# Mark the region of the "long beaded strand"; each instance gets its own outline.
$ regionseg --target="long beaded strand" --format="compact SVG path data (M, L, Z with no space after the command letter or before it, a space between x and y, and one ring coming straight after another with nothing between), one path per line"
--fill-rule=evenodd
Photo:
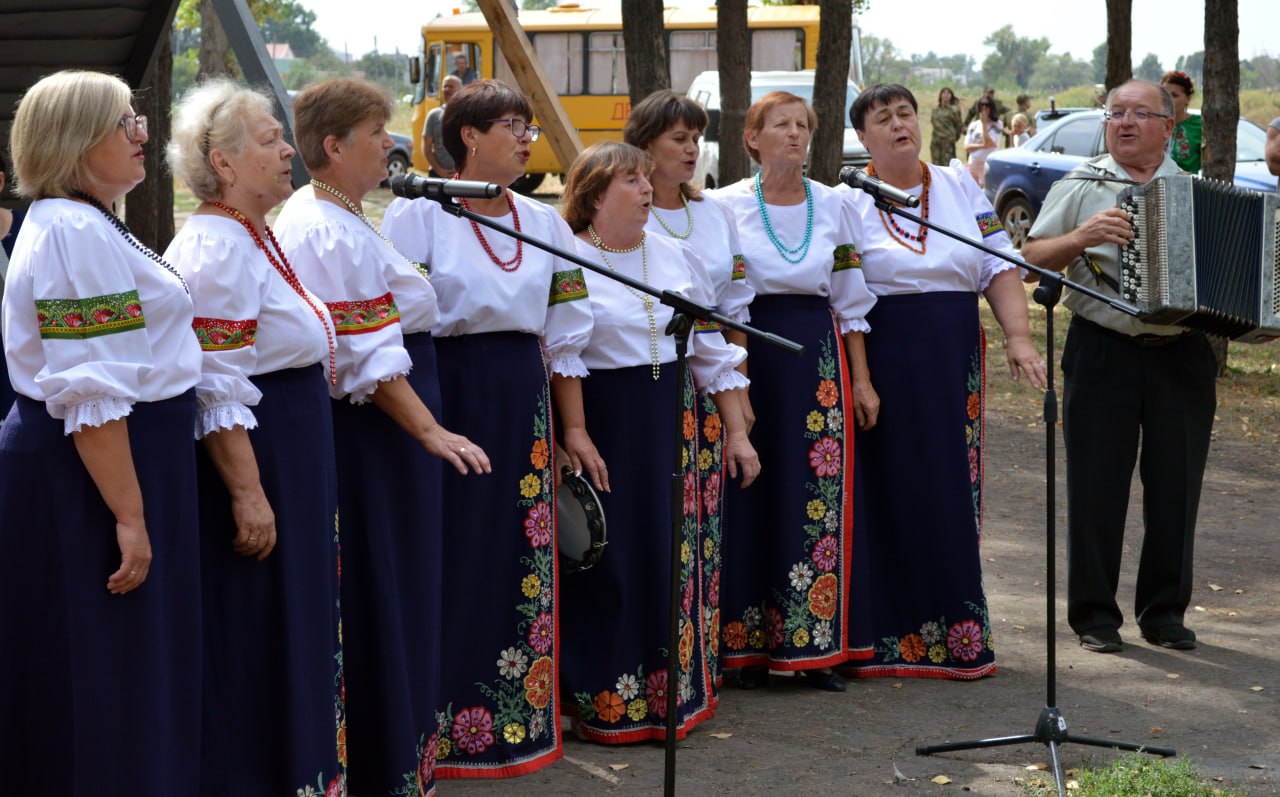
M276 256L270 251L250 220L239 210L214 200L207 200L208 204L222 210L245 227L256 244L285 281L307 304L317 316L325 330L329 348L329 372L331 385L336 385L336 350L333 332L325 317L325 313L312 302L305 289L289 264L270 227L264 224L267 236L275 250Z
M426 280L430 280L429 272L426 266L411 259L399 252L394 243L384 235L380 231L352 200L343 193L331 186L313 177L310 182L313 187L321 189L332 195L340 201L371 230L380 238L394 251L398 254Z
M673 237L682 240L686 240L692 235L694 228L694 218L687 199L682 190L678 192L685 212L688 226L684 233L680 233L671 228L662 217L656 205L651 206L651 212L665 231Z
M72 196L89 204L102 213L113 226L126 240L131 246L173 274L180 282L189 296L189 289L185 280L175 267L170 264L135 237L122 220L95 198L85 192L77 191L71 193Z
M891 239L915 254L924 255L926 251L926 241L929 229L922 224L918 225L917 233L913 235L907 232L899 226L892 214L887 214L882 210L878 210L881 221ZM921 160L922 183L921 204L921 218L926 222L929 218L929 190L931 183L931 174L926 164ZM869 164L867 172L872 177L876 176L874 164ZM919 243L920 248L916 249L909 242Z
M801 244L794 248L785 246L776 235L771 222L763 195L761 173L757 172L754 183L758 207L767 236L780 254L788 262L794 264L802 262L806 257L812 239L814 212L813 199L810 184L808 178L802 178L805 191L806 211L806 222L805 233Z
M606 246L592 224L588 224L587 233L596 247L604 264L612 271L617 271L605 253L626 254L640 249L642 257L642 279L645 284L649 284L647 261L646 233L642 230L640 242L636 245L625 249L616 249ZM649 326L652 373L655 382L660 380L660 359L653 297L626 284L627 290L640 299L644 306Z
M481 230L480 226L473 220L469 220L474 233L486 253L492 262L505 272L514 272L519 268L522 262L523 250L523 241L517 238L516 245L516 253L513 259L504 261L497 257ZM519 216L510 189L507 189L504 194L513 218L515 232L521 232ZM459 203L466 211L471 211L470 202L465 198L460 198Z

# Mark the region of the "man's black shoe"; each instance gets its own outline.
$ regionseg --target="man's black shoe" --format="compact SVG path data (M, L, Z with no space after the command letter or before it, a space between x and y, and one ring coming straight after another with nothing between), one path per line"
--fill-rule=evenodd
M1091 652L1104 653L1112 653L1119 652L1123 646L1123 641L1117 629L1102 627L1083 633L1079 636L1081 647Z
M1183 625L1174 623L1155 627L1142 627L1141 632L1143 637L1147 642L1165 648L1177 650L1190 650L1195 649L1197 645L1195 633Z

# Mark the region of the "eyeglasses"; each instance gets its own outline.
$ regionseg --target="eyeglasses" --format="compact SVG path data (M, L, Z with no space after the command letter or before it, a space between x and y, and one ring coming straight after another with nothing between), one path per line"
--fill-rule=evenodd
M1170 115L1147 110L1140 108L1128 109L1109 110L1104 113L1104 117L1107 122L1113 124L1121 124L1127 117L1138 123L1144 122L1151 118L1160 118L1164 119L1171 118Z
M118 126L123 126L127 140L131 143L138 143L140 139L140 135L146 135L148 131L148 121L145 115L137 114L139 115L126 115L119 120Z
M498 118L486 120L491 123L507 123L514 137L518 139L523 138L527 131L531 142L535 142L539 139L541 132L540 126L526 123L522 118L515 117L513 118Z

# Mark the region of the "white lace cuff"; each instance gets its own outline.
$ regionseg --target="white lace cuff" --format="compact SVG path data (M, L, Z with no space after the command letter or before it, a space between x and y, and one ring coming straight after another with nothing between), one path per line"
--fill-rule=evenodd
M708 395L720 392L748 387L750 383L749 379L734 368L727 368L715 377L709 385L701 388L701 392Z
M66 407L64 422L64 434L68 435L81 431L83 427L97 427L129 415L132 410L132 403L121 398L102 395Z
M225 403L208 407L198 414L196 423L195 436L199 439L224 429L232 429L238 426L247 429L257 428L258 423L253 413L246 405L239 403Z
M375 383L353 390L348 396L350 403L354 405L360 405L370 402L372 396L383 383L390 382L402 377L407 377L411 369L406 369L407 370L380 378Z
M589 376L589 371L579 355L566 355L553 358L550 363L551 371L562 376L573 378L583 378Z
M871 331L869 324L863 319L839 319L839 329L842 336L852 331L867 333Z

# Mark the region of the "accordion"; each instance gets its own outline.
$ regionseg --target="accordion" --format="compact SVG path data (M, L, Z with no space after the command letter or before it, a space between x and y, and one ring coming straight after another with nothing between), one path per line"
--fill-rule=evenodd
M1249 343L1262 343L1280 337L1280 271L1277 267L1280 201L1276 194L1238 189L1229 184L1182 175L1164 175L1145 184L1124 189L1118 197L1116 206L1130 214L1135 238L1120 250L1120 297L1140 309L1139 317L1146 322L1182 326Z

